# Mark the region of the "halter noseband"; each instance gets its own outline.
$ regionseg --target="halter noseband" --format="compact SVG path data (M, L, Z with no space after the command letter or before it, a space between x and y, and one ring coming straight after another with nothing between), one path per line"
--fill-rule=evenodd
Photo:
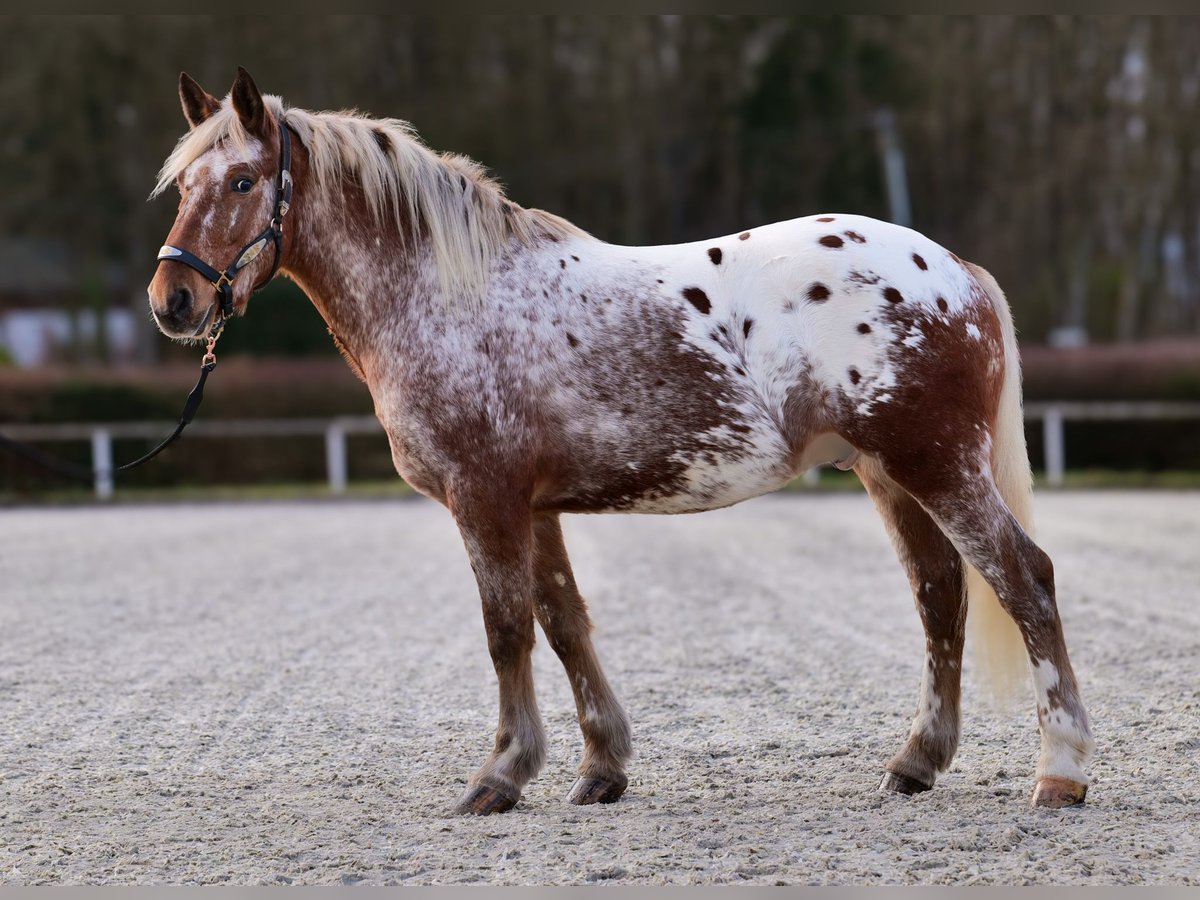
M276 196L273 215L267 228L251 241L243 246L227 269L222 272L183 248L163 244L157 255L158 260L173 260L184 264L199 272L213 285L220 297L219 317L210 328L210 334L218 334L225 321L233 314L233 300L232 283L241 270L260 255L269 240L274 243L275 251L273 266L265 279L251 289L252 294L265 286L276 275L281 261L283 232L283 220L290 207L293 185L290 169L290 148L289 127L280 121L280 169L276 184Z

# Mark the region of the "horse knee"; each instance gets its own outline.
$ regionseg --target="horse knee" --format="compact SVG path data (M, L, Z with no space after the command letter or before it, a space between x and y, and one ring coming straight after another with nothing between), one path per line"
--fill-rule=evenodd
M485 625L489 650L496 666L521 660L527 657L534 647L535 639L532 621L532 617L522 617L511 615L495 614L489 615L485 608Z

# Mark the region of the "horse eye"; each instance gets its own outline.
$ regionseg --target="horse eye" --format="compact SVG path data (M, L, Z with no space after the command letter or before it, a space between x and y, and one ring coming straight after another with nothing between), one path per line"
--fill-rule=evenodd
M236 192L243 193L248 193L253 186L253 180L248 177L242 176L234 179L231 183L231 189Z

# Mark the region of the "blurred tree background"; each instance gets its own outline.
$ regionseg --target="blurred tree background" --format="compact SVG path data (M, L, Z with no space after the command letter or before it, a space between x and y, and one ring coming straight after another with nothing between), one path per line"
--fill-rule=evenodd
M1084 327L1095 341L1198 333L1200 322L1200 20L1188 17L460 17L242 17L3 17L0 27L7 39L0 77L0 237L64 240L89 273L115 268L131 304L153 272L153 255L174 216L171 201L144 202L155 171L183 129L174 84L184 68L218 96L228 90L236 64L248 67L264 89L306 108L351 107L411 119L431 146L466 153L489 165L517 202L561 213L605 240L623 243L673 243L833 209L889 218L875 116L890 109L906 157L913 226L994 272L1009 294L1025 339L1043 339L1058 327ZM292 354L313 349L302 335L260 328L265 350Z

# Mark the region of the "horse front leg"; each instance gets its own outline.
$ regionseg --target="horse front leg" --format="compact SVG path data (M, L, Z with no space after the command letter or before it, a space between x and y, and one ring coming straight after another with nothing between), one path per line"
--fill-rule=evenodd
M534 636L532 561L533 551L531 516L528 503L512 497L451 495L449 505L462 534L479 587L488 645L499 684L499 718L493 750L483 765L471 776L467 789L456 809L456 813L482 815L504 812L516 805L526 784L535 776L545 760L545 736L535 697L531 660Z
M566 670L573 692L580 727L584 737L584 751L577 781L567 798L575 805L616 802L629 784L624 768L632 753L630 725L603 672L590 636L592 625L585 600L578 591L563 539L558 514L540 514L534 520L535 560L534 564L535 614L549 642Z

